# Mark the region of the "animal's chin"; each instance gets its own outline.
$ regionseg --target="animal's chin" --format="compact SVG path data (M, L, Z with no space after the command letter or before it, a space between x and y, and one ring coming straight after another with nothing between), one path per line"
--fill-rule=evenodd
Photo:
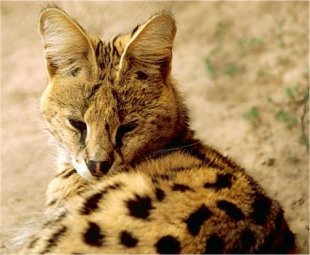
M76 159L72 158L71 162L73 166L80 176L88 180L94 180L97 178L92 175L87 167L87 166L84 160L79 162Z

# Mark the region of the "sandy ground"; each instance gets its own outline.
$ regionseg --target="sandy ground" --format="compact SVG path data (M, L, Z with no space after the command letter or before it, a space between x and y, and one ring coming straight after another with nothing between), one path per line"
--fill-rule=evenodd
M108 38L117 33L129 31L138 23L142 22L155 12L163 8L172 10L177 20L178 30L175 44L173 73L179 83L191 111L192 125L201 139L233 158L248 169L249 173L265 188L268 194L278 200L284 207L289 224L296 234L301 253L309 253L309 158L305 143L308 127L307 101L300 101L309 88L308 51L309 11L307 2L262 2L258 3L242 2L172 2L113 2L58 2L90 32ZM37 20L43 2L1 2L1 61L1 129L2 133L1 140L1 249L3 253L15 252L9 240L17 234L23 223L42 211L45 188L55 172L54 151L48 144L47 134L44 132L38 105L39 98L47 83L40 38L37 29ZM301 121L302 117L305 133L301 132Z

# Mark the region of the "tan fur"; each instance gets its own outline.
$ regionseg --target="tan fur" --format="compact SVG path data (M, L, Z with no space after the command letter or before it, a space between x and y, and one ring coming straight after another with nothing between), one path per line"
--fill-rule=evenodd
M90 37L62 11L53 8L43 11L40 18L40 29L45 47L45 53L49 78L49 85L42 96L41 107L43 115L47 122L47 127L60 145L61 154L65 154L67 161L71 162L73 157L79 161L86 160L103 161L108 159L112 152L114 160L111 172L117 170L120 165L127 164L141 156L165 147L176 136L185 129L187 120L185 107L181 103L170 78L170 69L172 44L175 32L174 20L167 14L155 16L133 35L119 36L111 41L102 43L99 39L92 39L93 42L97 41L97 46L90 47ZM113 150L113 138L120 124L125 124L131 121L136 121L138 128L124 137L123 146L119 152ZM87 136L85 140L85 146L81 146L79 133L68 123L69 119L83 120L88 126ZM136 79L138 70L149 77L144 81ZM94 66L93 55L97 50L97 64ZM61 39L58 31L69 33ZM68 35L74 38L82 38L79 40L70 41ZM50 66L57 66L51 75ZM109 124L109 133L104 128L105 124ZM148 58L147 63L142 62L140 58ZM74 66L74 74L68 73L68 69L72 70ZM62 67L69 61L69 67ZM95 86L100 87L94 92ZM77 49L72 52L72 47ZM92 72L98 68L98 72ZM84 52L82 56L79 52ZM86 61L85 56L89 56ZM159 134L157 129L161 129Z
M171 77L172 46L176 30L175 21L169 13L155 15L128 35L120 35L107 42L89 35L63 11L56 8L50 8L43 11L40 18L40 26L49 76L49 84L41 99L41 109L49 130L59 144L60 162L57 175L49 185L47 192L47 207L44 223L24 246L23 253L222 253L280 253L293 252L295 248L294 236L289 229L283 215L283 211L277 202L267 197L257 183L238 165L211 148L202 144L188 127L187 111ZM103 174L98 162L103 162L111 164ZM96 167L90 165L91 161L96 162Z

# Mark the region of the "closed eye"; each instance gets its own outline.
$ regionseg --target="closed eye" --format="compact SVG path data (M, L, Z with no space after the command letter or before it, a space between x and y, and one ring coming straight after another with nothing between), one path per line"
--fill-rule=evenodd
M77 130L79 131L80 135L80 143L83 144L84 144L87 134L87 126L85 122L77 120L71 119L69 119L69 121L72 126L73 127Z
M87 128L87 127L86 123L83 122L78 120L70 119L69 120L70 124L76 129L81 132L84 132Z
M120 125L116 133L115 142L117 148L120 148L122 145L122 141L125 134L130 132L134 130L138 125L135 120L122 125Z

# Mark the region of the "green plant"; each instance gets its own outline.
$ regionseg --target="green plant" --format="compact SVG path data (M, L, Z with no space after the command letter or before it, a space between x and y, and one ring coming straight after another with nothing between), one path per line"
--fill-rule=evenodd
M253 126L257 126L261 121L261 115L258 108L255 106L253 106L249 111L245 112L242 116L245 120L250 122Z
M221 21L217 23L215 31L215 37L218 39L222 39L222 38L227 31L229 27L229 23L224 21Z
M280 110L276 112L275 117L276 120L285 123L287 128L290 129L296 126L298 122L296 116L295 116L286 110L282 109L280 109Z
M264 49L265 45L265 43L263 39L259 37L253 37L249 39L239 39L237 42L238 47L239 45L240 50L245 51L249 50L247 51L254 50L252 51L260 50Z
M215 75L215 69L212 58L213 57L209 56L205 58L205 66L208 73L211 77L214 77Z
M291 129L295 127L299 127L299 142L306 147L309 152L309 135L307 131L308 127L307 118L309 110L309 88L302 89L300 84L298 83L291 86L286 87L284 91L286 100L287 101L283 103L275 102L271 96L268 97L267 100L273 107L275 112L274 117L276 121L284 123L287 129Z

